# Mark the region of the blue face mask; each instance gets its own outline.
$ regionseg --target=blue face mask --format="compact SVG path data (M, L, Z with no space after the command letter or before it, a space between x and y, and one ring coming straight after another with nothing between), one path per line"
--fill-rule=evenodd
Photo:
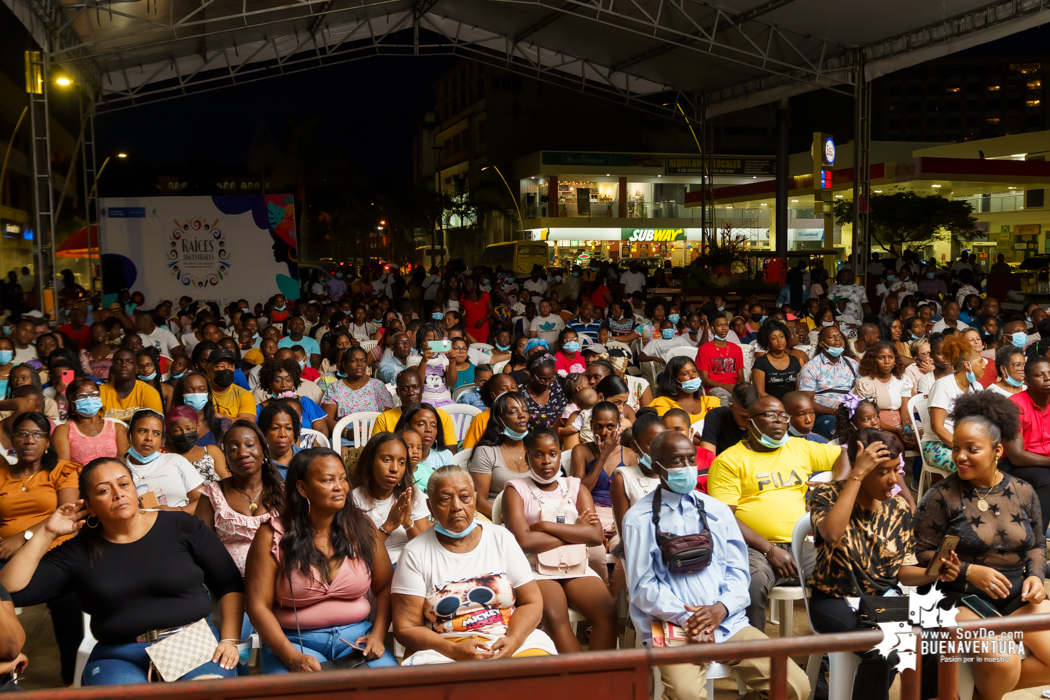
M12 332L12 328L8 325L4 325L2 328L4 334L9 336Z
M1018 348L1024 348L1027 342L1027 335L1022 332L1017 332L1011 335L1011 340L1012 344Z
M184 376L185 372L184 372L177 375L171 375L170 379L174 380L182 378Z
M506 352L510 350L509 346L500 345L499 343L496 343L496 348L502 352Z
M152 382L156 377L158 373L154 372L149 375L138 375L139 379L146 382Z
M514 440L523 440L527 435L529 431L520 432L514 431L508 427L503 428L503 434L508 437Z
M1014 379L1007 373L1004 378L1007 383L1014 387L1019 387L1023 386L1023 381L1019 381Z
M573 272L572 275L575 279L576 278L580 277L580 273L578 272Z
M914 340L918 340L922 339L922 336L918 336L913 333L911 333L911 339Z
M680 315L678 314L669 314L668 319L671 323L676 324L680 321Z
M338 272L334 274L337 279L342 279L344 273Z
M681 383L682 389L689 393L694 393L700 389L702 385L702 381L701 378L694 378Z
M977 379L975 373L968 366L966 374L968 383L972 385L977 384Z
M687 494L696 489L697 485L698 468L695 466L689 466L680 468L666 469L666 475L667 487L675 493L682 495Z
M661 334L662 338L670 340L675 336L675 330L672 328L662 329Z
M580 343L574 341L563 344L563 349L567 352L574 353L580 350Z
M345 378L349 375L341 371L337 370L335 373L338 378L343 379L341 378Z
M306 366L306 364L305 360L303 361L299 361L298 363L300 367L301 370L305 370Z
M92 312L94 307L92 307L94 306L89 304L87 307L87 311L89 312Z
M789 424L788 432L791 436L804 438L806 434L802 433Z
M192 393L188 394L184 394L184 399L183 397L184 404L198 411L202 410L208 403L208 395L204 393Z
M478 520L473 520L463 532L457 533L450 532L439 523L435 522L434 527L435 531L450 538L461 539L470 534L478 524Z
M844 347L825 346L825 349L828 355L834 358L838 358L844 351Z
M94 416L102 409L103 405L100 397L88 397L83 399L78 399L74 402L77 412L83 416Z
M887 275L886 280L886 281L891 282L897 281L896 280L896 276L894 275Z
M489 286L490 282L490 280L488 279L483 279L482 281L482 285L485 286Z
M276 307L275 305L274 310L277 311L281 311L285 310L286 306L287 305L283 305L279 307Z
M720 335L716 333L713 334L715 339L719 341L726 341L728 337L728 330L725 334L721 335Z
M11 363L13 359L14 355L13 351L9 350L0 350L0 365L5 365Z
M926 275L927 278L932 280L935 276L935 273L929 272L927 272Z
M640 465L646 468L651 470L652 463L651 456L643 453L639 456L638 461Z
M128 451L128 455L138 461L144 464L148 464L160 457L160 452L156 451L147 457L142 456L136 451L134 447L129 446Z
M771 449L778 449L787 443L790 438L790 433L785 433L780 440L775 440L761 432L758 428L753 419L751 421L755 428L759 433L759 441L761 445Z
M440 312L432 312L432 319L440 321L444 318L444 315Z

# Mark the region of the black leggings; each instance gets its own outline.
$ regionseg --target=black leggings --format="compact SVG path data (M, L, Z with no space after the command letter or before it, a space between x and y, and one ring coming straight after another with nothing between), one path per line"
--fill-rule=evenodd
M84 636L82 615L77 598L74 594L68 594L47 603L50 613L53 627L60 655L62 681L66 685L71 685L74 680L74 676L77 652Z
M884 657L873 649L866 652L855 652L861 659L855 678L852 696L853 700L887 700L895 677L898 658L895 652L888 657ZM841 598L829 596L815 589L810 598L809 608L811 624L817 633L832 633L871 629L871 625L860 621L857 613ZM924 655L922 659L922 679L921 698L932 698L937 696L937 658L932 655Z

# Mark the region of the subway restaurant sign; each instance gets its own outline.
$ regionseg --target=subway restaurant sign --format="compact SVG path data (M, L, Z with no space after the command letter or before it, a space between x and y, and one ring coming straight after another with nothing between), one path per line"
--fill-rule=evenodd
M631 242L662 242L685 241L687 237L683 228L644 229L636 228L625 228L621 230L621 240Z

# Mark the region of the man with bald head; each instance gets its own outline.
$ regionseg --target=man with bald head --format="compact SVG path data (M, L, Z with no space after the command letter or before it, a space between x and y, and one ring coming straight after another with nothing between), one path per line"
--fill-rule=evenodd
M622 526L627 584L629 588L630 614L640 640L646 647L652 646L652 622L658 619L682 627L690 643L720 643L766 639L766 634L748 623L749 550L731 509L711 496L696 490L697 473L696 450L689 438L671 429L654 436L649 445L651 469L661 482L652 495L641 498L624 515ZM695 535L706 526L711 538L711 563L698 570L683 572L668 566L657 533L674 536ZM660 668L666 700L700 700L706 680L706 664L679 664ZM769 659L753 658L729 663L751 690L769 694L771 672ZM797 700L809 697L809 680L798 666L789 662L787 672L787 697Z
M398 374L407 368L407 360L412 351L412 346L408 335L404 332L394 333L390 346L391 352L390 356L381 360L376 373L377 378L387 384L395 383Z
M403 410L407 410L413 406L422 402L423 388L418 372L414 368L404 370L396 376L396 393L400 401L400 405L394 408L386 410L377 417L373 427L372 436L382 432L394 432L396 425L402 414ZM454 424L450 416L444 411L440 409L435 409L442 424L444 439L446 448L453 453L457 452L458 441Z
M835 469L835 479L845 479L850 468L845 450L838 446L824 445L791 436L789 432L789 416L780 400L767 395L752 403L748 409L749 425L747 438L721 453L709 468L708 493L729 507L734 513L748 548L751 580L749 589L750 599L747 615L751 625L761 630L765 629L765 611L769 590L779 583L798 584L798 573L790 549L794 526L806 513L805 497L807 484L813 473ZM808 579L814 563L815 551L808 541L803 548L803 572Z
M870 323L864 323L858 328L857 338L849 341L853 348L854 354L859 357L863 355L866 350L880 340L880 333L877 325Z

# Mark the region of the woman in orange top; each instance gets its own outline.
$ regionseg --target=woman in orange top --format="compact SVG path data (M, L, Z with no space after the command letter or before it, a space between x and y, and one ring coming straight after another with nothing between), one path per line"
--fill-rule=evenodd
M16 417L12 426L12 447L17 458L16 464L0 466L0 559L6 561L35 534L61 505L75 502L79 496L79 465L59 459L50 437L50 423L41 412L25 412ZM83 637L82 616L75 596L68 594L48 603L57 642L59 646L63 681L67 685L73 682L77 650ZM56 546L70 537L64 537L54 541Z

